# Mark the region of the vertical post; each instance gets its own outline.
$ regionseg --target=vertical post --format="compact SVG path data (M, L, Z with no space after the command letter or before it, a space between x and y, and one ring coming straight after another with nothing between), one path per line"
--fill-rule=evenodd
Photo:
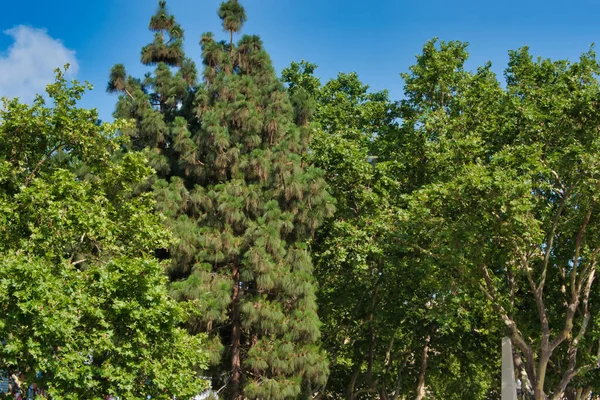
M516 385L514 371L514 367L511 341L509 337L504 337L502 340L502 376L501 399L504 400L517 400Z

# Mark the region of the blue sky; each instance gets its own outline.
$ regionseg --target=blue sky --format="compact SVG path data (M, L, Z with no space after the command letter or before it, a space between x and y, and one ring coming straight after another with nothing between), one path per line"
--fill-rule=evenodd
M398 73L407 71L425 42L435 36L443 40L469 41L470 60L468 66L473 69L490 59L496 72L502 73L507 61L507 50L529 45L533 54L545 57L574 59L600 39L600 2L579 0L567 2L551 0L541 1L430 1L286 0L240 0L246 9L248 20L243 32L261 36L279 72L292 61L307 60L318 65L318 74L324 81L342 72L356 71L362 80L374 89L388 89L393 99L402 98L403 83ZM0 18L0 71L0 95L20 96L26 101L52 78L52 69L68 61L74 65L73 74L77 79L90 81L96 87L83 101L84 106L98 108L102 120L110 120L116 98L104 92L110 67L116 63L124 63L132 75L141 77L146 70L139 62L140 48L152 40L152 34L146 29L149 18L155 11L157 0L100 0L92 1L70 0L22 0L4 2ZM212 31L224 37L216 13L220 0L169 0L168 5L186 31L186 52L200 63L199 37L204 31Z

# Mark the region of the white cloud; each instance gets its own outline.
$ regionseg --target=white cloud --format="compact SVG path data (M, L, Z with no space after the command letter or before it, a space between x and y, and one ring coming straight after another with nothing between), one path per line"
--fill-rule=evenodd
M11 36L14 42L6 51L0 54L0 97L19 97L22 102L30 102L36 94L45 94L45 86L54 81L54 69L61 68L66 64L70 64L68 75L72 76L76 74L79 68L76 56L74 51L65 47L62 42L49 36L46 30L23 26L17 26L4 32L4 34Z

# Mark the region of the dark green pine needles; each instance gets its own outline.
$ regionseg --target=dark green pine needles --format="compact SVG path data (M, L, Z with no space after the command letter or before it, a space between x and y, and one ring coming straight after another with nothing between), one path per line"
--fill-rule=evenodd
M161 209L177 239L166 254L172 259L171 278L173 295L196 305L197 314L190 320L190 330L209 332L213 340L213 387L225 386L226 398L294 399L318 389L325 381L328 371L324 353L319 347L319 320L316 313L315 290L310 253L307 244L315 230L334 210L321 171L305 163L302 156L307 150L310 129L305 118L295 124L294 111L259 37L245 36L235 45L232 34L239 32L246 19L245 10L236 0L221 3L218 14L229 37L227 41L216 41L212 33L204 34L201 41L204 68L203 83L197 85L195 64L185 57L182 47L183 31L161 0L157 12L151 19L150 30L156 33L154 41L142 49L142 63L157 67L142 80L128 77L123 66L117 65L112 69L108 91L121 93L114 116L135 119L137 125L129 132L132 148L146 149L159 178L153 186Z

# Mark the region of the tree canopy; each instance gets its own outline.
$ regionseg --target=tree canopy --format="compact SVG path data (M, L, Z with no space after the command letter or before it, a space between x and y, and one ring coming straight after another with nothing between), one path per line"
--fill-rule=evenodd
M344 72L322 83L317 66L307 61L293 62L278 75L261 37L241 33L249 17L239 0L224 0L215 11L224 31L200 36L198 63L184 51L185 30L161 0L148 24L150 42L138 53L146 75L134 78L122 64L116 64L108 74L107 92L117 95L114 123L100 123L96 112L77 105L88 85L66 81L62 69L46 92L29 105L5 98L0 113L0 323L0 369L14 376L13 393L36 387L40 396L59 399L124 398L186 399L201 395L228 399L379 399L499 399L501 337L510 336L520 400L597 400L600 395L600 295L596 274L600 247L600 66L593 47L575 61L535 58L526 47L511 51L503 80L494 73L489 62L470 72L467 42L428 40L408 71L402 73L404 96L394 101L386 90L374 91L353 72Z
M201 83L196 84L178 60L146 55L145 49L161 45L161 35L142 50L142 62L157 68L142 81L125 76L121 64L113 68L107 90L122 93L114 116L135 118L135 128L128 131L133 149L144 149L152 155L158 178L152 186L160 209L168 218L166 224L175 235L175 242L164 251L164 257L170 260L171 293L181 301L194 301L198 314L191 317L188 325L190 332L207 332L211 340L213 388L223 387L228 398L259 398L282 399L308 395L325 384L328 370L324 352L319 348L320 322L316 313L315 287L309 245L315 231L333 209L321 170L313 167L304 159L310 132L305 124L296 123L288 94L276 75L260 37L245 35L235 44L232 35L239 32L246 18L244 9L236 0L221 3L218 13L225 31L230 33L229 41L217 41L213 33L205 33L201 39L204 70ZM151 19L151 31L177 25L174 17L169 15L164 2L160 2L157 12ZM173 41L179 47L168 50L179 55L182 51L179 42ZM154 24L164 19L170 26ZM196 71L190 60L189 71Z
M191 336L177 326L185 317L185 310L168 296L163 265L153 257L154 250L171 240L160 215L154 212L154 200L148 194L136 194L134 186L154 175L141 153L120 154L119 149L125 142L114 133L124 124L98 124L96 111L77 108L77 102L87 87L76 82L68 83L58 69L56 82L48 86L47 92L51 106L39 95L31 106L6 98L0 115L0 303L3 311L0 316L0 369L19 375L21 393L33 383L53 399L93 399L113 394L134 399L197 395L207 386L198 373L206 366L205 335Z
M592 49L575 62L534 59L527 48L511 51L504 89L485 65L475 73L463 72L464 57L450 56L460 45L442 43L438 49L432 42L407 77L411 103L425 108L408 128L424 138L431 152L426 156L431 160L423 172L430 177L426 184L406 197L406 207L399 215L409 229L399 238L436 264L454 271L456 281L464 287L479 288L488 300L488 307L504 325L515 346L515 363L525 388L535 399L590 398L598 386L598 311L595 307L594 283L598 243L594 221L597 187L598 128L599 64ZM455 78L446 80L442 60L453 60L448 69Z

